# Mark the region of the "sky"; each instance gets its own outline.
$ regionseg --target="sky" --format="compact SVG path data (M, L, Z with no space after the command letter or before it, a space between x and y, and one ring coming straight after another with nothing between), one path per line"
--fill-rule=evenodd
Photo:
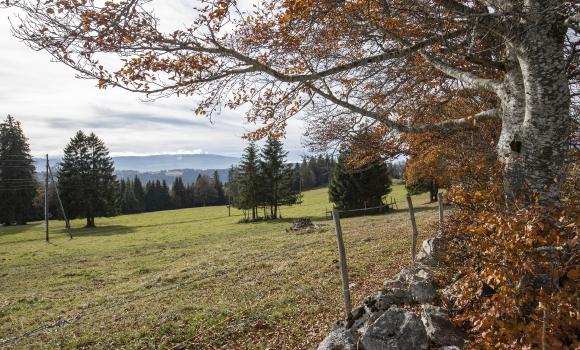
M75 79L75 71L58 62L53 62L47 53L34 51L11 35L9 17L14 20L14 15L7 10L0 10L0 118L4 119L9 113L21 123L35 157L47 154L57 156L77 130L92 132L104 140L113 156L124 155L168 154L183 153L206 153L239 156L247 143L241 137L245 131L253 130L255 125L245 123L244 111L224 109L212 122L206 118L194 115L195 98L173 97L146 103L143 96L125 91L118 88L99 90L95 81ZM152 4L164 30L181 27L192 20L191 0L155 0ZM304 153L301 144L303 124L300 120L294 120L289 125L285 148L290 151L290 160L295 161Z

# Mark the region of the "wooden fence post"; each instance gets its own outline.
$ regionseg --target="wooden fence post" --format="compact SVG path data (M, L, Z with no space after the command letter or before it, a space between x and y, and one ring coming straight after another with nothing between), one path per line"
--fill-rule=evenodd
M416 247L416 241L418 233L414 214L414 210L412 202L411 196L407 195L407 199L409 210L412 227L412 245L411 252L413 265L413 267L415 263Z
M352 310L350 293L349 286L349 281L347 267L345 250L343 240L341 227L340 222L339 212L335 207L332 212L335 225L336 236L339 255L340 271L341 269L343 291L346 317L348 319L350 318L350 314Z
M443 236L444 234L444 214L443 199L443 195L440 191L437 196L438 197L439 217L439 235Z

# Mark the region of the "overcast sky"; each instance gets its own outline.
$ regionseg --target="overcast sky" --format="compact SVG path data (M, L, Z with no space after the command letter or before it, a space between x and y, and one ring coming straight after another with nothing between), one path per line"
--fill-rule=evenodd
M239 137L247 130L252 130L254 126L245 124L244 111L231 111L226 109L210 123L208 119L194 115L195 101L190 98L177 98L163 99L152 102L143 102L141 96L118 89L99 90L93 81L75 79L75 71L61 64L52 62L48 54L31 50L11 35L8 11L0 11L0 119L10 114L22 123L26 135L29 139L33 155L58 155L75 132L80 129L88 132L93 131L107 143L112 155L136 155L170 153L213 153L227 155L239 155L246 142ZM179 27L191 20L191 12L187 5L192 0L156 0L153 5L163 27L168 29ZM301 145L302 122L295 120L290 123L285 144L295 160L302 152Z

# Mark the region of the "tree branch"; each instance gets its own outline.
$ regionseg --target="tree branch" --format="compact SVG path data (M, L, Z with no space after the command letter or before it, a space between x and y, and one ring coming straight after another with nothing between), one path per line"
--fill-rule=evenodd
M437 123L418 126L405 125L389 119L384 114L367 110L340 99L333 94L328 92L326 92L309 83L305 83L306 86L319 95L333 103L349 110L353 112L378 121L379 122L400 132L411 133L417 133L431 131L437 131L446 130L455 127L464 126L471 122L474 124L477 120L481 120L498 118L500 112L496 109L492 109L484 111L468 117L457 119L452 119Z
M420 55L429 63L434 67L449 76L478 88L481 88L492 92L496 92L501 88L501 84L498 80L482 78L472 73L464 71L453 66L437 58L432 55L425 52L420 52Z

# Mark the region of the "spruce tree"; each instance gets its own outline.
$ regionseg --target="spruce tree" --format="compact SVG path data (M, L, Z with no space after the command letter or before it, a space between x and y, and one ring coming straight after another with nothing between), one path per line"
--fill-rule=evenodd
M251 142L245 149L240 162L238 180L236 181L238 188L238 197L235 202L236 207L245 211L251 211L251 216L252 220L258 219L258 207L260 199L260 173L257 150L255 143Z
M134 177L132 188L136 203L135 212L139 213L140 212L144 212L145 210L145 192L143 188L141 180L136 176Z
M95 216L105 216L116 215L119 211L117 198L118 194L118 185L115 178L113 162L105 145L94 133L87 135L79 130L65 148L63 158L58 171L58 184L65 209L71 218L86 217L86 227L95 227Z
M7 225L14 223L19 224L25 224L27 220L33 216L33 202L35 195L37 184L34 175L34 167L27 138L24 135L23 131L19 122L9 115L0 125L0 223Z
M161 204L162 210L164 210L173 209L173 205L170 193L169 186L168 186L166 181L164 180L162 181L160 197L161 195Z
M262 185L262 198L265 205L269 206L270 210L270 217L275 219L278 218L278 206L295 204L298 199L298 194L292 190L292 184L293 178L292 173L293 169L291 165L286 164L287 151L284 151L282 142L275 138L268 138L264 147L261 153L260 165Z
M201 206L205 206L211 204L215 202L217 198L217 192L215 188L212 184L208 176L199 174L194 186L195 192L195 197L198 202Z
M352 169L347 163L348 153L344 152L339 155L338 163L334 168L333 176L329 188L329 198L339 209L356 209L381 205L382 201L382 197L390 192L390 181L387 167L384 162L378 162L362 170Z
M186 203L186 188L183 183L182 179L179 175L178 177L176 177L172 186L173 202L174 207L177 208L184 208Z
M219 205L223 205L227 202L226 201L223 183L221 181L219 177L219 173L216 169L213 174L213 179L212 183L215 189L217 198L215 204Z

